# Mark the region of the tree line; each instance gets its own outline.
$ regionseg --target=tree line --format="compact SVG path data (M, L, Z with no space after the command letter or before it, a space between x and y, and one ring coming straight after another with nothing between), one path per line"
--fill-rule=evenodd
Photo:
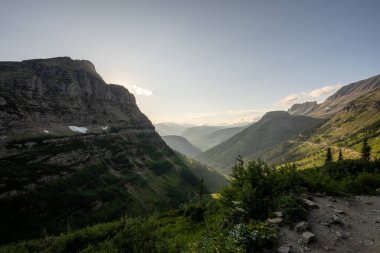
M371 155L371 150L372 150L368 143L368 139L367 136L364 136L362 143L361 154L361 159L366 161L370 161ZM326 152L325 159L325 164L331 163L333 160L333 156L332 152L331 147L328 147ZM340 148L339 151L338 157L338 161L340 161L344 160L343 154L342 152L342 148Z

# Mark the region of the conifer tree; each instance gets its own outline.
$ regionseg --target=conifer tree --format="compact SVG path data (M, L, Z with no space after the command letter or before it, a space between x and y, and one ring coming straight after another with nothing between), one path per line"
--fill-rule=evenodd
M327 164L333 161L332 154L330 146L327 150L326 154L325 163L326 164Z
M366 135L363 140L363 144L361 152L361 156L363 160L369 161L370 160L370 156L371 148L368 144L368 140Z
M338 160L340 161L344 160L343 159L342 149L340 147L339 152Z

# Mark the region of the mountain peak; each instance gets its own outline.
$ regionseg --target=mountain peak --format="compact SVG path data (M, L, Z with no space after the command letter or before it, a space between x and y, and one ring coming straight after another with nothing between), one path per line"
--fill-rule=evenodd
M269 120L280 117L288 117L291 115L288 112L284 111L271 111L264 114L264 115L261 120Z

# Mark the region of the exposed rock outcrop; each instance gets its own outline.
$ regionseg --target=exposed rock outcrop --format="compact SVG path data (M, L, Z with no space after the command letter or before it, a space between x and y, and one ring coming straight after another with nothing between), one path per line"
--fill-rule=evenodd
M72 125L98 128L112 125L124 128L145 128L154 129L151 123L138 109L134 96L123 86L112 84L106 84L96 71L94 66L91 62L83 60L73 60L68 57L57 57L59 58L28 60L20 62L0 62L0 102L1 106L0 115L0 133L5 133L11 131L43 130L56 129L60 127Z
M288 113L292 114L293 115L308 115L318 108L318 105L316 101L312 102L306 102L299 104L294 104L289 110L288 108Z

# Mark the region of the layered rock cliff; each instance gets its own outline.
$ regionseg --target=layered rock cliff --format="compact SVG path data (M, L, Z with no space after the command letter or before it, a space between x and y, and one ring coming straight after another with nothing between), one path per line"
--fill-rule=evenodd
M111 84L106 84L96 71L94 66L91 62L83 60L73 60L68 57L57 57L59 58L28 60L20 62L0 62L0 134L15 130L30 131L46 131L53 132L63 127L74 126L86 127L90 130L100 130L110 125L117 126L122 128L153 129L151 122L138 109L134 96L123 86Z

